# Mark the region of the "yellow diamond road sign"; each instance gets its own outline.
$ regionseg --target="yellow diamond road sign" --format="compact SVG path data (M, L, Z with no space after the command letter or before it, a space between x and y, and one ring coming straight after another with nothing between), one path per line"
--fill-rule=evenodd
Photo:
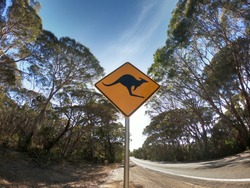
M96 83L95 85L97 89L113 103L124 115L128 117L130 116L159 89L160 86L154 81L134 66L130 63L127 62Z

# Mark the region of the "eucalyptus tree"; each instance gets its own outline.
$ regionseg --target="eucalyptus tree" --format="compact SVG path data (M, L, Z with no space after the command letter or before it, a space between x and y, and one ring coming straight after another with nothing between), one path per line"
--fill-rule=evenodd
M112 163L114 162L121 161L122 159L123 146L124 140L125 130L122 124L118 122L119 118L119 113L114 107L111 103L106 100L103 99L98 101L98 104L95 109L95 117L100 118L100 122L102 122L96 128L95 132L96 144L100 146L96 147L96 151L105 159Z
M21 123L20 116L16 114L19 110L19 107L14 100L13 100L8 97L7 97L5 93L0 92L0 143L3 147L5 146L9 147L10 146L15 146L16 143L15 142L16 128L17 122Z
M33 128L28 132L26 148L31 142L31 140L38 125L41 124L45 117L48 109L48 108L52 102L55 106L62 100L56 94L70 91L75 91L82 90L80 91L88 90L93 80L103 74L103 68L99 64L98 60L93 55L88 48L68 37L64 37L59 39L50 32L44 30L37 39L34 47L32 50L32 57L30 60L31 66L27 68L29 75L29 80L33 83L35 88L39 89L39 92L44 95L44 100L34 121Z
M42 26L41 20L36 9L35 9L40 4L37 2L32 3L37 6L31 6L31 3L27 0L13 0L9 2L11 4L8 6L5 0L0 1L0 72L1 84L7 83L12 85L16 84L16 80L19 80L20 85L20 77L22 73L18 67L16 63L27 62L31 55L31 50L37 37L40 33Z
M60 100L55 97L55 94L59 92L66 92L70 90L88 90L93 80L97 78L103 74L103 68L100 66L98 61L90 51L88 48L68 37L65 37L58 39L52 33L47 31L43 31L42 35L37 39L37 45L34 51L34 55L36 58L36 63L28 69L36 85L46 96L46 102L43 109L40 114L40 119L44 115L47 105L52 99L56 101Z
M204 88L207 92L203 94L204 98L210 100L212 105L220 106L223 110L219 111L218 108L214 107L215 110L225 122L230 125L239 132L240 137L239 138L242 142L241 144L245 145L249 145L250 139L250 117L249 82L250 69L249 68L250 62L249 60L250 56L249 49L250 39L239 38L235 41L230 46L226 46L219 51L212 59L209 67L205 67L203 74L204 76L205 84ZM209 93L209 99L207 96Z
M226 1L202 0L203 1L193 0L183 0L178 2L177 6L172 16L168 31L168 37L164 47L156 51L154 64L150 67L149 72L154 77L162 82L163 87L162 96L169 95L178 105L185 106L183 98L195 98L199 101L203 100L204 105L211 108L226 123L225 126L229 126L237 131L242 142L242 148L250 145L249 108L249 49L250 39L249 34L250 19L249 17L250 5L249 1L238 1L234 0ZM229 111L230 116L227 115Z
M209 150L211 146L209 148L209 135L211 135L211 131L212 125L211 123L213 116L211 109L202 106L198 106L195 108L177 108L163 112L158 115L153 117L151 122L144 130L144 134L148 137L144 144L144 148L151 147L155 148L158 152L160 149L162 160L193 160L192 156L196 156L205 159L209 157ZM195 148L190 148L194 146L192 146L191 142L195 142ZM194 103L193 105L199 105Z
M62 146L62 154L68 158L72 157L81 156L82 159L94 161L99 160L99 161L108 160L109 162L113 162L121 160L122 152L122 145L123 141L124 129L122 125L118 121L119 117L116 111L112 105L105 100L98 94L94 92L90 92L87 96L83 98L82 94L78 93L77 95L79 98L77 103L67 104L63 104L64 108L58 108L67 118L67 122L70 122L71 124L66 135L60 140ZM84 99L87 98L88 100Z
M182 136L183 131L182 126L178 126L177 124L173 124L168 121L168 114L171 114L171 112L164 112L152 118L152 120L148 126L144 129L143 134L148 137L147 138L144 143L143 146L143 150L146 151L147 155L143 157L145 157L150 160L155 160L164 161L175 160L177 156L173 155L174 151L177 147L174 147L179 145L179 140Z
M85 159L90 160L107 160L110 162L114 162L121 158L121 149L123 141L124 129L121 123L118 122L119 117L116 109L108 102L99 95L99 99L95 100L89 100L89 102L82 106L82 111L80 121L78 122L78 126L81 127L84 133L84 140L85 140L82 144L82 149L84 149L84 153Z

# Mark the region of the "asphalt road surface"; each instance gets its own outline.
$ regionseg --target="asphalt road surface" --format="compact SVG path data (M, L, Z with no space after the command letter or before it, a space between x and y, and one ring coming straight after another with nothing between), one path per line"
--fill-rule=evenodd
M240 158L231 158L220 160L204 162L194 163L185 163L171 164L152 162L138 159L134 158L130 158L130 160L141 167L164 173L183 177L203 180L214 181L223 181L227 182L234 181L245 181L250 182L250 157L242 157Z
M218 187L227 188L250 188L250 151L237 155L218 160L209 161L205 162L193 163L168 163L152 162L138 159L130 157L130 181L133 186L129 187L142 188L212 188ZM123 183L123 170L125 170L121 167L112 172L109 182L109 187L112 187L112 181L117 183L115 187L122 187Z

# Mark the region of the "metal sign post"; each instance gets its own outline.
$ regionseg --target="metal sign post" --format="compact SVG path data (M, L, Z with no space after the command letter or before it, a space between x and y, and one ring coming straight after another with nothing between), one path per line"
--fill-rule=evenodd
M130 142L129 137L129 117L125 117L125 148L124 163L124 188L129 188L129 140Z

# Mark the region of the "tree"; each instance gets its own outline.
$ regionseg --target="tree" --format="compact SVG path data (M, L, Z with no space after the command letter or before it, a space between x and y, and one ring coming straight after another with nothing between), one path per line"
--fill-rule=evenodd
M6 7L6 0L1 1L0 8L0 60L0 69L2 86L6 83L13 85L15 84L16 76L20 77L21 73L16 63L26 62L29 58L31 54L31 50L37 37L40 33L42 25L41 20L36 11L28 2L27 0L12 0L10 7ZM5 15L5 9L7 10Z
M33 0L11 0L7 7L6 1L0 1L0 113L0 144L4 146L16 148L22 151L27 151L40 162L50 162L50 158L65 158L75 160L82 160L101 161L106 160L113 162L122 160L122 151L124 128L118 121L119 117L116 111L112 105L93 89L93 83L101 76L103 76L103 69L96 58L87 47L68 37L57 38L53 33L42 29L41 20L37 13L41 7L37 1ZM39 161L44 156L48 161Z
M205 67L204 72L205 88L211 97L213 101L221 104L219 105L228 110L223 114L220 112L218 112L225 122L238 130L240 136L242 141L243 145L248 145L249 139L249 133L250 123L249 119L250 117L249 84L249 54L246 49L249 49L250 39L239 38L229 47L227 46L221 49L221 51L216 54L211 61L210 67Z
M154 64L150 67L149 72L152 76L161 81L163 87L160 98L167 95L172 98L176 106L187 106L183 102L187 99L196 98L215 112L226 123L225 126L230 126L236 128L241 139L242 150L250 145L249 120L249 87L249 24L250 22L248 14L250 10L250 5L248 1L238 1L234 0L228 1L220 1L206 0L202 1L190 0L183 0L178 3L170 23L168 33L168 38L164 47L156 51L155 56ZM151 104L160 104L159 101L154 100ZM231 112L229 117L226 112Z
M209 140L209 136L211 132L211 118L213 118L211 109L206 108L197 106L196 108L182 109L178 108L167 111L153 117L152 122L144 129L144 134L148 136L144 144L144 148L150 147L154 147L157 151L161 151L161 154L158 152L156 157L161 157L161 160L192 160L195 158L191 158L190 154L191 152L193 157L195 155L198 157L205 159L209 158ZM194 140L198 148L193 151L190 151L189 147ZM192 104L195 105L195 103Z
M59 40L51 33L47 31L43 31L41 35L37 38L35 46L32 50L32 57L30 60L31 66L27 68L29 75L29 80L35 83L35 87L41 88L40 91L45 97L38 114L34 121L33 126L27 135L27 142L27 146L22 146L22 148L29 147L30 142L38 125L41 124L45 116L47 110L52 101L55 103L59 103L61 99L56 96L57 93L64 93L67 95L68 92L72 92L82 90L87 90L92 80L96 78L102 74L103 70L104 69L100 67L99 63L91 53L88 48L79 43L74 40L67 37L63 38Z
M88 90L88 86L92 81L93 79L97 78L103 74L103 68L99 64L99 63L90 51L86 47L72 39L65 37L58 40L53 34L47 31L43 31L43 33L37 40L37 46L34 52L37 61L37 63L29 68L29 72L33 73L33 78L36 83L38 87L42 87L47 99L43 110L41 111L40 118L44 115L44 111L46 110L46 106L51 100L59 91L64 92L78 90Z
M219 120L214 126L211 131L211 143L214 149L213 150L212 154L216 157L223 157L225 156L234 154L241 151L240 145L241 143L241 139L238 134L236 129L235 128L230 126L231 125L225 126L228 123L223 121L224 120Z

